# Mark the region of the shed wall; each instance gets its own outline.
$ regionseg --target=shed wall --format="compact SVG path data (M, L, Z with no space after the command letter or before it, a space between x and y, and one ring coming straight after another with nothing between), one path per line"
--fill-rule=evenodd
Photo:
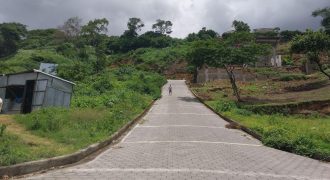
M23 73L25 74L21 74L9 75L8 78L8 82L7 86L14 85L25 85L27 80L35 80L37 77L37 73Z
M20 85L25 86L27 80L36 80L35 86L33 90L32 105L32 111L39 109L42 107L58 106L67 107L67 109L70 105L73 87L73 84L70 83L64 80L64 81L51 76L36 72L32 72L30 73L15 74L4 76L0 76L0 96L4 101L4 108L9 107L12 101L5 100L6 92L6 87L13 85ZM21 108L21 106L15 106L15 112L17 108ZM19 110L16 111L19 112Z

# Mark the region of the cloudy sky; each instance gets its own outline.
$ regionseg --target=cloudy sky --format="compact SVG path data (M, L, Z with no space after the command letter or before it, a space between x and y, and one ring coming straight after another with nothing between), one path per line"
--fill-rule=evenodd
M29 29L57 27L70 17L77 16L83 19L85 23L89 20L97 18L106 18L110 21L109 34L116 35L120 35L126 28L126 24L129 17L138 17L142 19L146 25L144 31L151 29L151 25L158 19L170 20L174 23L172 36L177 37L184 37L191 32L196 32L203 27L210 28L220 33L231 29L231 23L234 19L246 21L252 28L265 27L278 27L291 30L311 28L315 29L319 28L320 18L311 17L312 11L319 8L330 6L330 0L0 0L0 22L9 22L13 21L22 23L27 25Z

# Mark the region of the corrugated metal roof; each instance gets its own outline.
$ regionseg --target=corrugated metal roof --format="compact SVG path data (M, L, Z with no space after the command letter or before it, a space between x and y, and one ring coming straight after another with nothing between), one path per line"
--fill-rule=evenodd
M39 70L34 69L32 70L21 72L16 73L4 74L4 76L16 75L17 74L32 73L41 73L50 77L61 80L62 81L75 85L76 85L76 84L72 82L56 76L43 72Z

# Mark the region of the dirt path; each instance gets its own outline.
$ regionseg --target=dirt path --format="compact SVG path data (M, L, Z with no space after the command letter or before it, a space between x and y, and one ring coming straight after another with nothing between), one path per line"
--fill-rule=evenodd
M13 119L13 115L0 115L0 124L2 124L6 125L6 131L21 138L26 144L33 146L46 146L49 148L61 148L62 145L49 139L41 137L34 135L25 129L22 125L18 123Z

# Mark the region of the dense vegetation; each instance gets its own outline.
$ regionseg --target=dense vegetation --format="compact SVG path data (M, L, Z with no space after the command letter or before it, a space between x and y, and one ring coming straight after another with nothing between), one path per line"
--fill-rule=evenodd
M90 22L86 25L73 30L62 30L52 29L27 31L24 39L16 39L16 49L9 52L0 60L1 66L0 73L7 73L18 72L33 69L38 69L40 62L59 64L57 71L59 76L71 80L76 83L70 109L56 108L48 108L39 110L27 115L16 115L16 122L26 129L28 135L37 138L36 142L31 142L11 129L2 124L0 128L0 165L7 165L70 153L94 143L105 139L139 114L155 99L160 97L161 93L160 89L166 81L164 77L157 73L166 67L170 63L175 62L177 58L184 56L184 52L176 51L173 47L163 52L154 46L124 54L109 52L110 37L105 34L108 23L106 19L98 19ZM121 63L121 57L130 57L136 63ZM75 23L80 19L72 18L65 23L62 28L69 27L68 23ZM133 65L142 61L141 67ZM26 27L16 24L11 24L13 26ZM78 29L80 33L74 33ZM163 65L159 62L164 61ZM157 64L159 68L153 65ZM163 36L172 39L168 36Z
M0 144L0 165L6 165L13 164L30 160L59 155L77 150L85 147L91 144L105 139L139 114L148 106L153 99L160 97L160 88L165 83L165 79L161 76L156 74L136 70L131 67L123 67L118 69L106 72L101 75L92 76L79 83L72 101L72 105L71 109L53 108L43 109L32 113L28 115L21 115L17 116L17 121L26 127L32 134L49 139L62 146L62 150L43 148L31 154L34 147L28 145L19 137L5 133Z

